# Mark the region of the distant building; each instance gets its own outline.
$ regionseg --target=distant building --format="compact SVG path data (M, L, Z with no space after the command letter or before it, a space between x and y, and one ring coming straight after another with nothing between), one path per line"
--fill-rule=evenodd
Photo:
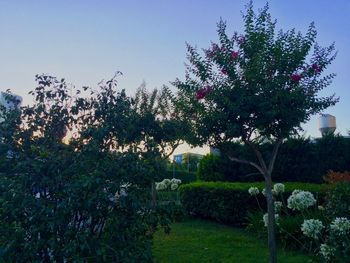
M193 153L188 152L186 153L178 154L173 156L173 159L174 163L183 167L182 169L186 169L189 172L194 172L197 170L199 163L199 162L203 157L204 155Z
M186 152L188 153L183 153L175 155L174 156L174 162L178 164L183 164L188 162L188 160L193 160L191 159L199 160L203 158L203 155L194 153Z

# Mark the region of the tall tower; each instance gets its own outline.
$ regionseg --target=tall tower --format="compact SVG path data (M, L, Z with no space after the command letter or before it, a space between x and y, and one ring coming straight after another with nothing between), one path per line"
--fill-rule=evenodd
M323 136L329 134L333 134L336 129L336 117L329 114L321 114L319 118L319 129L322 135Z

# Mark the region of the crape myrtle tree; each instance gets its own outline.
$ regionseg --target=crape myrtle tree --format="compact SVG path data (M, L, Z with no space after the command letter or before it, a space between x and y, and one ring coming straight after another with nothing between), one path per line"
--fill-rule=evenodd
M252 2L246 6L246 11L243 15L244 27L244 32L240 34L236 32L230 38L226 33L226 24L220 20L218 24L218 30L219 42L211 44L209 48L203 50L203 55L194 47L187 45L188 57L189 61L184 81L177 80L173 83L178 89L178 105L181 110L181 118L193 128L187 139L191 144L199 145L207 144L215 148L233 142L241 142L249 146L256 158L249 160L242 160L230 154L229 158L233 161L251 165L263 176L266 186L268 213L268 242L270 253L270 262L276 262L275 219L274 202L272 192L272 174L279 147L284 139L298 132L301 124L309 120L310 116L319 112L336 103L338 99L334 95L327 97L320 97L319 92L330 84L335 74L327 75L323 73L335 58L334 45L322 47L316 43L316 29L312 22L305 35L293 30L275 32L276 22L270 17L268 4L258 12L254 12ZM273 146L271 152L263 154L261 148L262 142L270 142Z
M143 136L139 114L133 108L133 99L127 96L123 90L118 90L116 78L101 83L96 91L92 89L76 90L68 86L65 81L41 74L37 79L38 86L32 93L34 100L33 106L22 107L19 111L1 111L1 117L5 119L0 124L0 142L3 149L0 154L0 262L152 262L151 239L158 224L165 224L169 221L163 211L152 206L150 193L153 171L148 164L144 152L139 151L135 145L139 145Z

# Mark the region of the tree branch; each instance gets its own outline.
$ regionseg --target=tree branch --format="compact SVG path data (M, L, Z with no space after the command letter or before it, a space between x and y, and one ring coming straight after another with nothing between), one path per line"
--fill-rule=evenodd
M229 156L227 157L232 161L238 162L239 163L248 164L254 167L263 175L264 175L264 171L263 170L259 165L255 163L250 161L237 158Z
M282 142L282 139L278 139L277 142L274 147L271 158L268 169L268 173L271 174L274 167L275 162L279 148Z
M182 144L181 140L178 140L177 142L170 146L171 148L170 152L165 155L164 154L164 159L165 159L169 158L180 144ZM165 149L164 148L166 147L162 147L164 153L165 151Z
M261 168L264 172L261 173L264 175L266 174L264 173L268 170L264 159L261 153L258 148L254 145L255 144L249 141L245 141L245 142L254 152L258 159L261 166Z

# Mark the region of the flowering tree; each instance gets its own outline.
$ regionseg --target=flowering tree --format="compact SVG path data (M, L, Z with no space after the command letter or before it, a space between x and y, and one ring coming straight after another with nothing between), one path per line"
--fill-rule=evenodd
M173 83L178 89L178 105L181 110L181 118L192 126L192 132L188 134L187 140L192 144L197 145L208 144L213 147L219 147L227 143L239 141L249 146L257 160L243 160L230 155L230 160L254 166L263 176L266 183L266 194L268 209L268 240L270 252L270 262L276 262L276 249L274 227L275 223L271 176L279 148L283 140L301 129L300 124L309 120L311 115L318 113L337 102L336 96L322 97L318 96L318 92L330 84L335 74L324 75L324 71L335 58L334 45L322 47L316 43L316 32L313 22L309 27L307 33L303 35L293 29L285 32L281 31L275 33L276 21L272 20L267 5L256 14L250 2L243 17L245 29L241 35L236 32L230 38L226 33L226 24L220 20L218 24L219 43L212 43L210 48L204 50L203 57L193 46L187 45L189 63L184 81L177 80ZM264 141L269 141L273 146L272 151L268 154L262 152L260 144Z

